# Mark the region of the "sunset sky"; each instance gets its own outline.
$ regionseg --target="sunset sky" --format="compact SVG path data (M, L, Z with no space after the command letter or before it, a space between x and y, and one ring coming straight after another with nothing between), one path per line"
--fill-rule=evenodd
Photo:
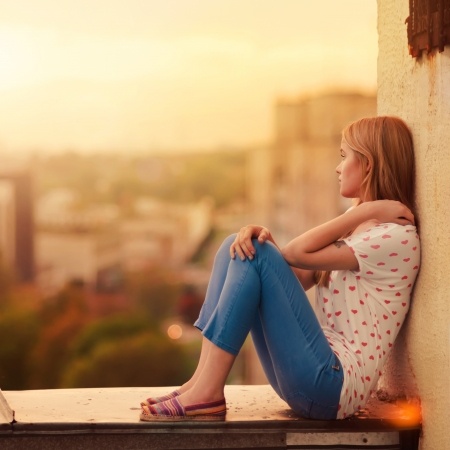
M374 92L376 88L377 37L375 0L212 0L2 0L0 19L0 152L77 150L84 151L124 151L212 149L230 145L247 145L268 142L273 134L273 105L277 98L294 98L336 87Z

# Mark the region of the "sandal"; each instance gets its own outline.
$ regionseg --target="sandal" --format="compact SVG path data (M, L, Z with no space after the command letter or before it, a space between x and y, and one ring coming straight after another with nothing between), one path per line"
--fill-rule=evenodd
M151 397L140 403L141 407L143 406L147 406L163 402L173 398L177 396L181 395L181 393L178 389L166 395L159 397Z
M140 421L222 421L225 419L226 411L226 403L225 399L212 402L196 404L184 407L179 401L178 397L174 397L161 403L141 407L143 411L140 417Z

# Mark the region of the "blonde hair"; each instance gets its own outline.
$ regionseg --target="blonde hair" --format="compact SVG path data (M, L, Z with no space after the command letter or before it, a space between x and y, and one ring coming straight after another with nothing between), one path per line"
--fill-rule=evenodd
M400 201L408 207L415 215L415 164L413 140L410 129L402 119L392 116L381 116L364 118L349 124L342 130L342 139L355 153L360 162L362 173L365 174L361 187L362 194L360 199L355 199L357 205L364 201L370 201L387 199ZM316 279L319 285L328 285L329 272L319 271L316 274Z
M342 140L353 150L360 161L364 174L368 165L370 168L362 182L361 190L363 194L360 201L366 201L387 199L400 201L414 212L415 184L415 165L413 141L412 135L410 130L403 120L397 117L387 116L364 118L352 123L345 127L342 133Z

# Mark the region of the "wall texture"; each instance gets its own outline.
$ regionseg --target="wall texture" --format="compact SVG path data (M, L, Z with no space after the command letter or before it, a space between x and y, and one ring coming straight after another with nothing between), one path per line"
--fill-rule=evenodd
M448 412L450 408L450 225L450 45L441 53L434 51L417 59L411 57L408 52L405 20L409 14L409 0L378 0L378 21L379 43L378 68L378 115L399 115L410 125L413 131L416 149L417 175L417 197L422 245L422 258L420 274L416 287L410 315L386 369L386 373L381 382L381 387L396 396L406 395L419 398L422 406L423 422L423 435L421 439L421 450L450 449L450 434L448 430Z

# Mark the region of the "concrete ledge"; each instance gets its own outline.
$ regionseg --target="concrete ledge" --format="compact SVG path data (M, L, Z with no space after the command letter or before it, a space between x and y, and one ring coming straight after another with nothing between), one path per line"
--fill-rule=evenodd
M226 393L228 410L226 421L217 423L183 422L139 422L140 401L151 395L162 395L172 388L107 388L13 391L2 392L10 409L15 411L13 421L11 414L2 416L3 422L0 427L0 448L6 450L23 448L68 449L127 449L146 448L150 449L277 448L365 448L416 449L420 429L420 418L401 407L373 400L367 410L350 419L335 421L315 421L302 419L294 414L269 386L226 386Z

